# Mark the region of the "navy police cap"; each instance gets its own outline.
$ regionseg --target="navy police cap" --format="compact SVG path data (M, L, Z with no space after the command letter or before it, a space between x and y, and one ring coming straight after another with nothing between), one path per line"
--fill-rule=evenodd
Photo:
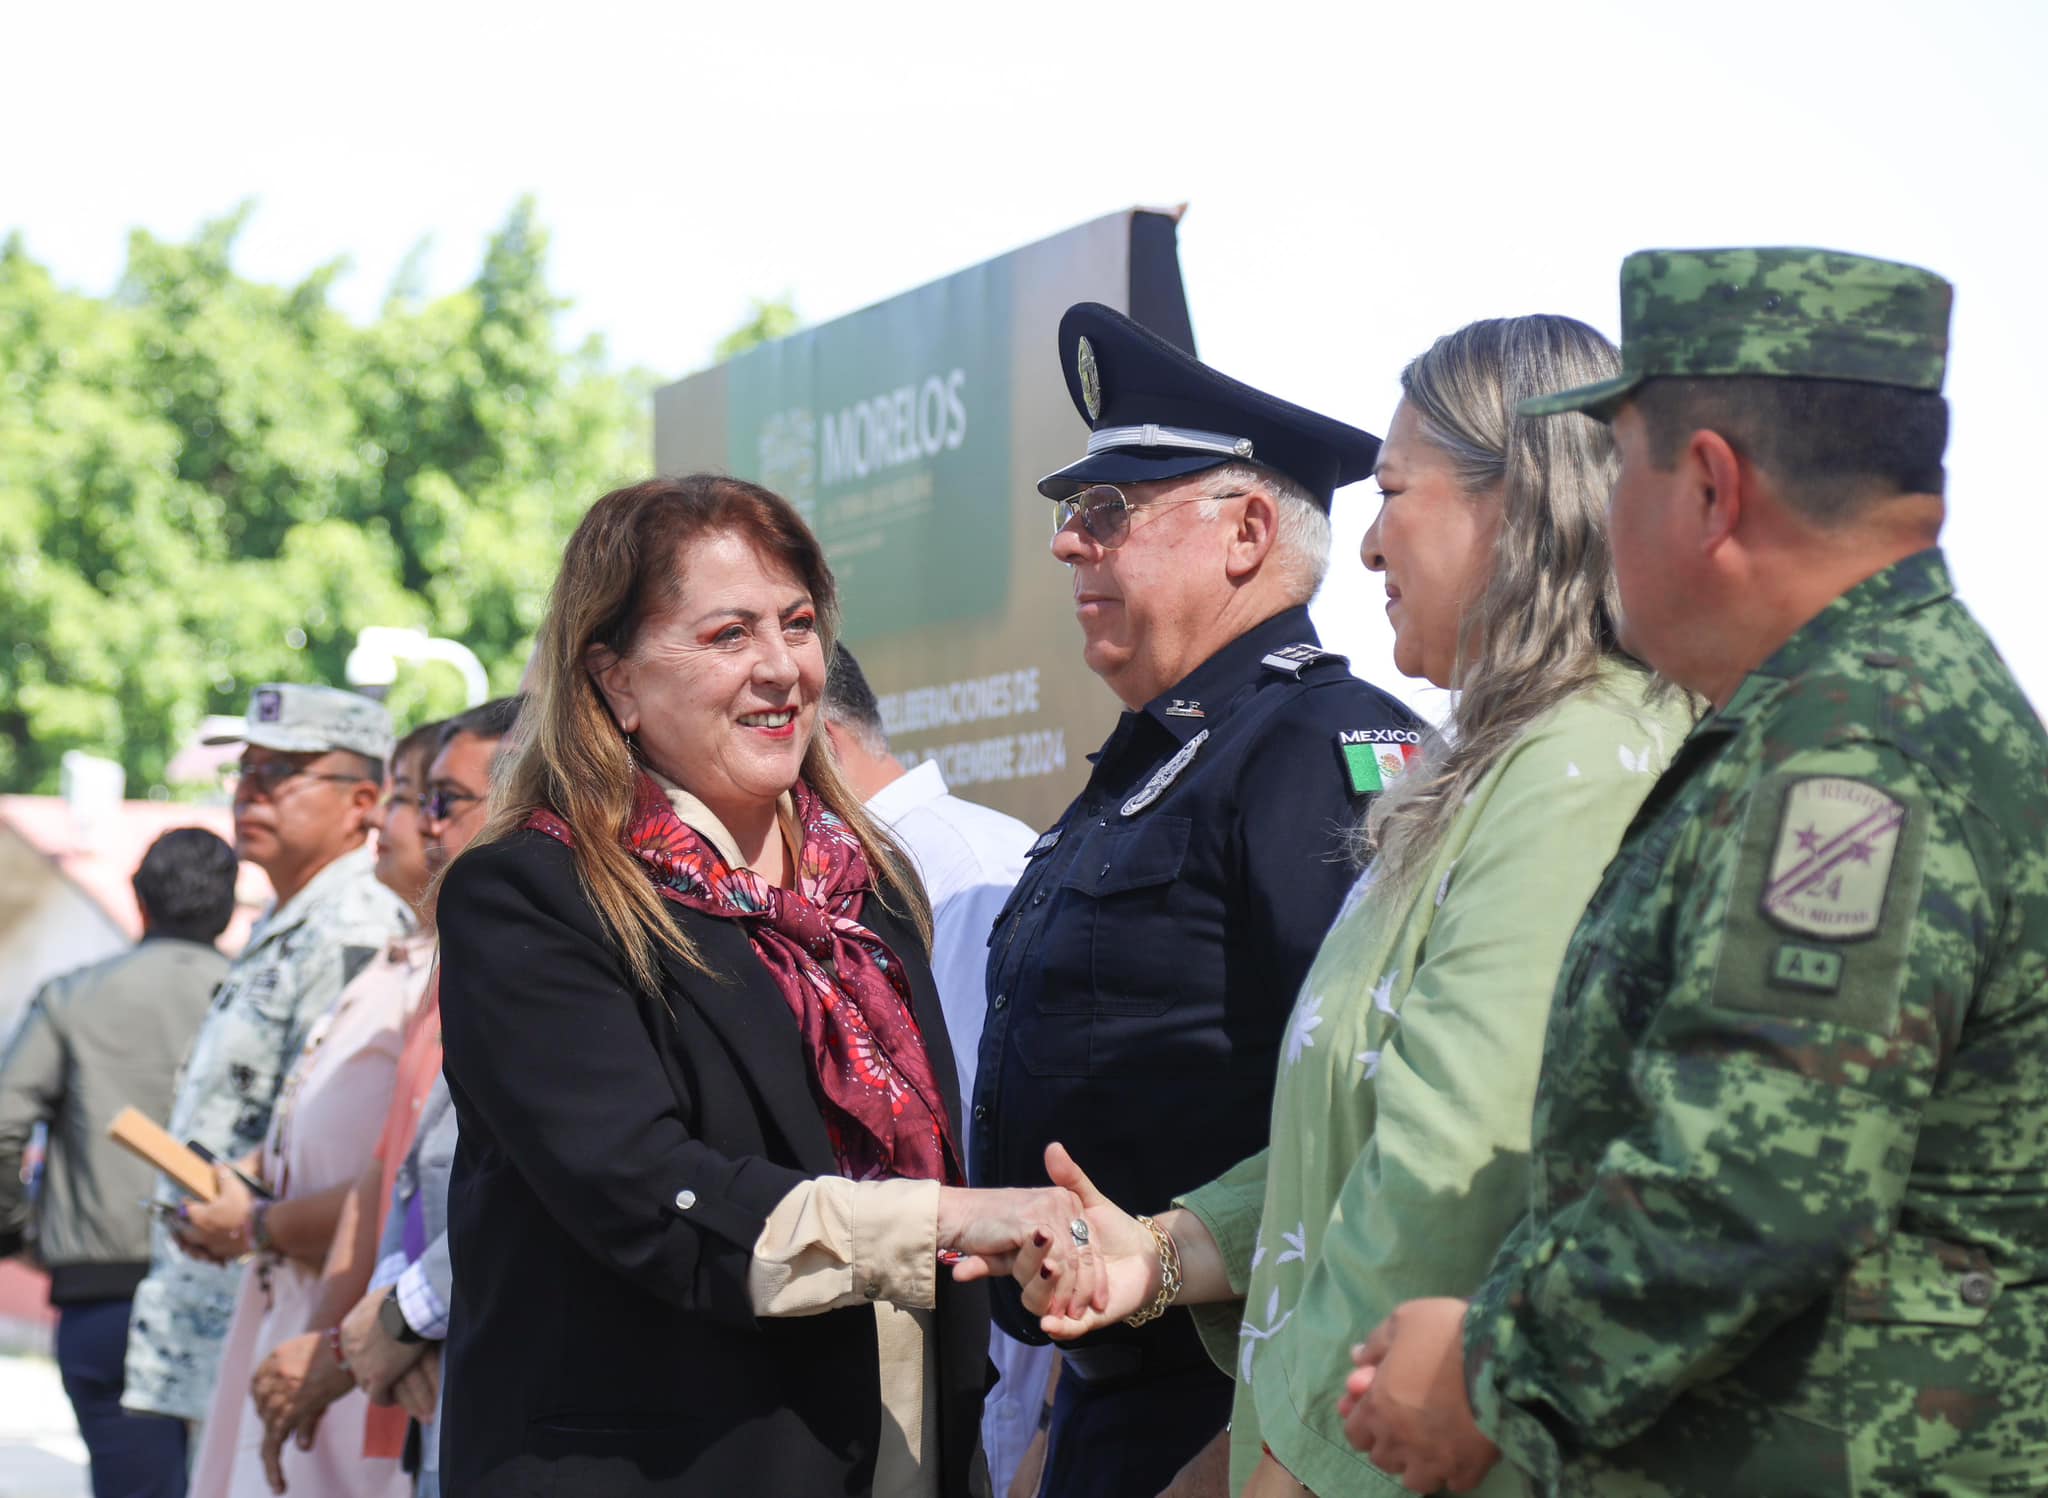
M1381 443L1376 436L1267 394L1213 370L1132 319L1102 304L1086 302L1069 307L1059 326L1060 361L1072 399L1092 429L1086 456L1038 481L1041 495L1062 500L1095 483L1126 484L1175 478L1230 462L1246 461L1274 470L1299 483L1326 512L1335 489L1371 475Z

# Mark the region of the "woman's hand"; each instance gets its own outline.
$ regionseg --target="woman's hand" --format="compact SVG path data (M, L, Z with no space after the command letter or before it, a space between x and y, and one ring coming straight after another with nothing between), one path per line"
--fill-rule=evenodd
M1082 1218L1082 1203L1072 1191L1056 1186L999 1190L944 1188L940 1194L938 1247L965 1255L954 1267L955 1280L965 1282L1005 1273L1036 1286L1065 1313L1083 1314L1103 1293L1101 1258L1090 1246L1074 1242L1071 1225Z
M1041 1317L1041 1329L1056 1340L1070 1340L1127 1318L1148 1306L1159 1291L1161 1268L1157 1242L1146 1227L1101 1194L1060 1143L1054 1142L1046 1147L1045 1162L1051 1182L1070 1191L1081 1206L1081 1216L1088 1226L1090 1256L1099 1256L1102 1294L1084 1302L1057 1294L1057 1287L1044 1278L1028 1279L1020 1273L1025 1309ZM1063 1226L1060 1236L1072 1239ZM1020 1270L1027 1255L1020 1255Z
M296 1432L300 1450L310 1450L322 1415L328 1406L355 1388L350 1371L338 1361L329 1338L316 1330L285 1340L265 1358L252 1379L251 1396L264 1425L261 1458L273 1494L287 1492L281 1457L285 1445Z
M189 1201L182 1204L178 1218L172 1225L173 1236L189 1255L214 1263L228 1263L250 1251L250 1222L253 1205L253 1195L238 1177L223 1164L215 1163L216 1197L212 1202Z

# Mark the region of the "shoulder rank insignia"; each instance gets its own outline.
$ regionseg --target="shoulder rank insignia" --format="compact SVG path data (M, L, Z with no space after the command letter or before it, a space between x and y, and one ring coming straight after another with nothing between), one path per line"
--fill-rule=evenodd
M1204 729L1194 735L1184 746L1151 777L1144 787L1123 804L1120 815L1128 818L1138 814L1158 799L1185 769L1209 736L1210 730Z
M1877 787L1853 778L1827 776L1797 780L1784 794L1773 854L1761 899L1763 914L1782 929L1822 939L1840 941L1866 937L1879 928L1890 873L1908 808Z
M1205 718L1205 713L1199 701L1174 698L1171 703L1164 711L1164 716L1196 719Z
M1347 657L1304 642L1286 646L1264 656L1261 663L1265 667L1298 680L1306 668L1326 659L1345 664Z
M1336 750L1354 796L1373 795L1391 786L1420 754L1420 735L1416 730L1398 729L1341 730L1335 737Z
M1040 836L1027 853L1027 858L1036 857L1052 850L1060 840L1064 829L1063 825L1057 826Z

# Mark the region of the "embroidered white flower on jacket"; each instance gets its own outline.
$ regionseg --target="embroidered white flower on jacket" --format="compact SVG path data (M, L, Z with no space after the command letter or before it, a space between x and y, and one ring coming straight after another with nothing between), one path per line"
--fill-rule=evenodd
M1283 1315L1279 1312L1280 1292L1276 1287L1270 1294L1266 1309L1266 1325L1261 1328L1248 1319L1241 1324L1240 1375L1244 1382L1251 1383L1253 1359L1257 1344L1277 1334L1291 1317L1291 1309Z
M1627 746L1618 746L1618 753L1621 765L1624 769L1633 773L1649 774L1651 770L1651 747L1645 746L1633 754Z
M1369 1080L1375 1077L1379 1068L1382 1054L1379 1049L1361 1051L1355 1055L1354 1059L1363 1069L1363 1078Z
M1306 1229L1305 1221L1300 1221L1293 1232L1283 1232L1283 1241L1287 1246L1285 1251L1279 1255L1276 1264L1284 1264L1291 1261L1305 1261L1306 1253L1305 1247Z
M1324 1022L1319 1012L1323 1002L1321 995L1312 995L1306 997L1298 1004L1290 1021L1287 1040L1286 1059L1289 1065L1298 1064L1305 1049L1315 1046L1313 1032Z
M1391 998L1399 975L1397 971L1388 973L1373 989L1372 996L1375 1008L1391 1017L1397 1015Z

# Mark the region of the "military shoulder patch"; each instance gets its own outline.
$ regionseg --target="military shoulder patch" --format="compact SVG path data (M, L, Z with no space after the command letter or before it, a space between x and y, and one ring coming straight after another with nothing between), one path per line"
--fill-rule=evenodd
M1761 897L1762 914L1787 931L1831 941L1856 940L1874 933L1880 924L1887 887L1907 813L1905 805L1873 785L1847 777L1825 776L1795 780L1785 790L1781 804L1773 854Z
M1376 794L1392 785L1420 754L1420 734L1412 730L1386 729L1340 731L1334 738L1340 763L1347 777L1352 796L1362 796Z
M1768 778L1751 793L1714 965L1712 1002L1723 1008L1835 1023L1881 1034L1894 1030L1905 986L1908 949L1919 908L1928 832L1926 812L1883 786L1851 776L1786 773Z

